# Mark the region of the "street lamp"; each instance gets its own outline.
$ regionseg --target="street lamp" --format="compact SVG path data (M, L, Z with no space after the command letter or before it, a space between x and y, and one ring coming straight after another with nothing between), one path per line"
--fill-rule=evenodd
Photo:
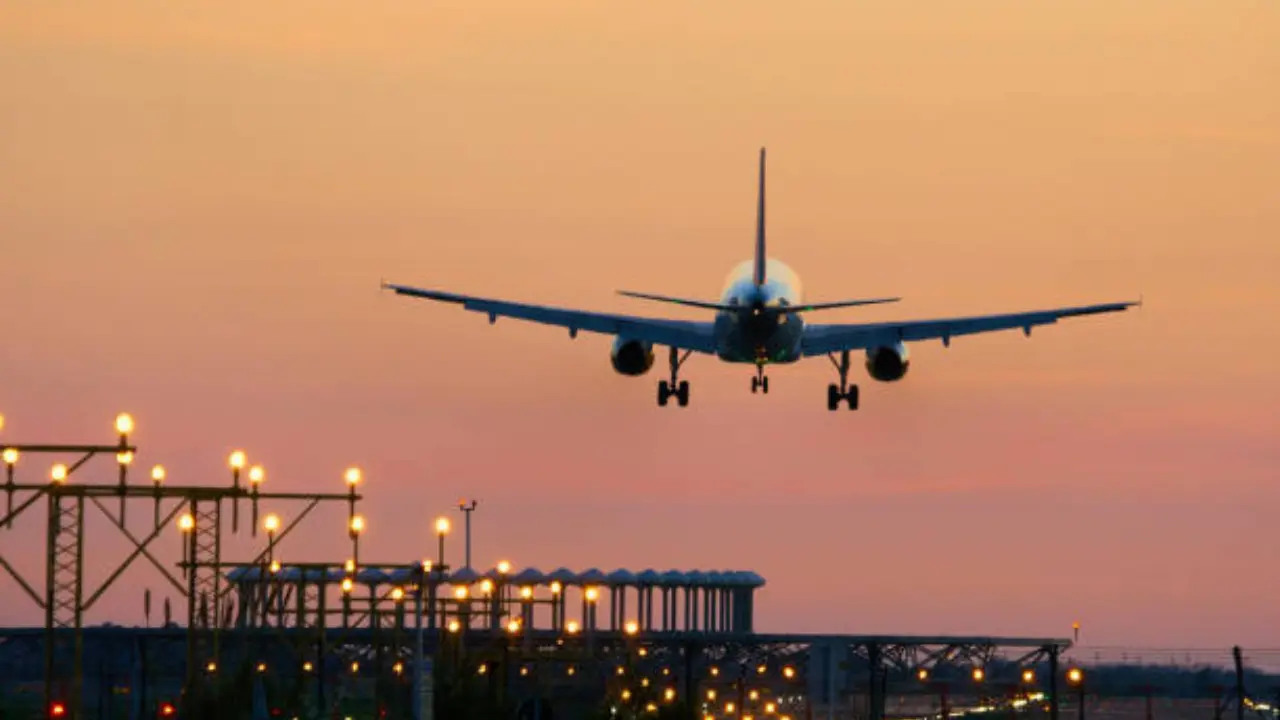
M362 481L363 477L360 468L353 466L347 468L344 473L344 480L348 488L349 512L349 516L354 516L355 512L356 494L357 487Z
M1085 677L1083 671L1078 667L1073 667L1068 670L1067 675L1068 683L1076 688L1077 692L1078 720L1085 720Z
M356 515L351 517L349 524L349 535L353 543L353 565L358 565L358 559L359 555L358 544L359 538L361 534L365 529L365 522L363 516Z
M6 475L7 517L9 517L8 525L10 528L12 524L13 502L15 489L15 483L14 476L15 466L19 458L19 451L15 448L9 447L3 449L2 458L5 465Z
M160 520L161 487L166 477L166 472L164 467L160 465L154 465L151 471L151 477L153 482L154 508L154 526L158 528Z
M249 471L250 490L252 499L251 504L252 515L251 522L251 536L256 537L256 530L258 519L258 499L261 485L265 479L265 469L260 465L254 465Z
M233 488L237 491L233 497L232 502L232 532L238 532L238 522L239 492L241 489L240 476L246 462L246 456L243 450L235 450L228 456L228 464L232 472L233 484Z
M440 516L435 522L435 530L438 537L438 549L437 566L443 571L445 560L445 536L450 532L450 523L447 517Z
M263 525L268 537L268 560L274 559L274 548L275 536L280 526L280 517L274 513L268 513L263 520Z

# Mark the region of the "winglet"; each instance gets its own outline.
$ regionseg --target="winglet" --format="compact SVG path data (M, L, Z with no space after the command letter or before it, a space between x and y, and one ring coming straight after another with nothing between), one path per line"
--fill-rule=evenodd
M759 165L759 179L755 251L754 258L753 282L757 285L763 285L766 280L766 244L765 221L765 183L766 151L763 146L760 150Z

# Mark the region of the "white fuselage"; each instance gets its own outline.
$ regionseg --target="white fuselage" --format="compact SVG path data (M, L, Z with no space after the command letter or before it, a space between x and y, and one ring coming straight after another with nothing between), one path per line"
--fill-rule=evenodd
M742 311L718 311L715 321L717 354L723 361L761 364L795 362L801 358L801 340L803 333L803 321L798 313L754 312L767 307L799 306L802 302L802 288L797 273L780 261L769 258L766 262L766 280L758 286L753 280L753 260L744 261L730 272L720 299L720 304L740 306Z

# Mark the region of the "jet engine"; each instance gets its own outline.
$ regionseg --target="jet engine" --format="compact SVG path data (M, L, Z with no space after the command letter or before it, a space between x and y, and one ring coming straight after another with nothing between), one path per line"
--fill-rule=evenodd
M620 336L614 339L611 351L611 360L614 370L622 375L637 376L645 374L652 366L654 362L654 355L651 343L625 338Z
M909 367L909 354L906 345L900 342L890 346L884 346L869 348L867 352L866 368L870 376L874 379L881 382L891 382L899 380L906 374Z

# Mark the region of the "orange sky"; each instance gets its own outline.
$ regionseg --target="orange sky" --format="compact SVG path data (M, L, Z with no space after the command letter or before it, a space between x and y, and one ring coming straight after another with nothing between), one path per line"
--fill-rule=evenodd
M541 567L751 568L768 578L757 621L764 630L1065 635L1080 618L1087 643L1201 646L1280 644L1274 618L1280 351L1280 201L1280 4L1235 0L1074 0L1070 3L714 0L610 3L597 0L207 3L144 1L76 6L13 2L0 9L0 229L4 437L16 441L103 440L118 409L136 414L142 463L165 462L175 482L221 481L225 453L239 445L266 466L274 489L340 489L341 468L360 462L370 477L364 557L406 561L428 546L430 518L466 494L479 496L475 556L486 567L502 556ZM1142 311L1016 333L915 347L909 378L889 387L866 379L859 413L825 411L826 361L773 370L769 397L749 394L750 370L695 357L685 369L694 397L688 410L654 406L656 373L638 380L612 373L607 339L500 321L379 293L379 278L550 303L647 313L667 310L612 295L616 287L713 298L727 270L751 252L757 147L770 147L770 250L799 271L813 300L902 294L901 305L832 312L829 321L977 313L1146 297ZM281 549L287 558L344 558L342 511L334 508ZM141 565L92 618L140 622L138 585L161 586ZM42 560L22 547L40 527L33 515L0 548L37 581ZM40 616L4 578L0 623L37 623ZM90 548L104 566L127 550L103 527Z

